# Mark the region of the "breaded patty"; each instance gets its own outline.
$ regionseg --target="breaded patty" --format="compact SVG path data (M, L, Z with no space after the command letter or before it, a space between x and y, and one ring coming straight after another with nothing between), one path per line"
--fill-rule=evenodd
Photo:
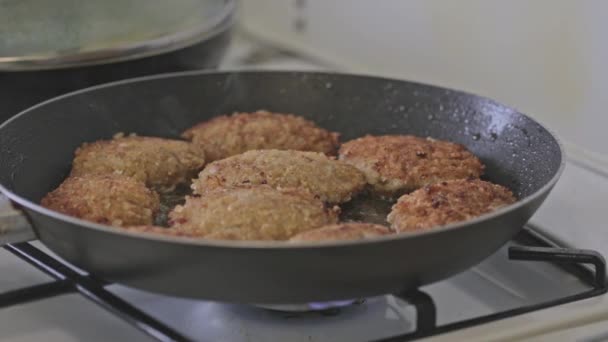
M319 228L303 232L292 237L289 241L293 242L333 241L344 240L355 240L387 235L392 233L387 227L375 224L353 222L351 223L344 223L329 225Z
M267 186L256 186L258 187L221 189L206 193L200 197L187 197L185 204L175 207L173 211L169 213L170 225L175 228L201 231L206 239L264 240L285 240L298 233L325 225L337 222L338 209L327 209L322 202L306 192L293 190L285 191L279 191Z
M123 136L119 134L113 140L102 140L91 143L86 143L76 150L72 170L72 175L77 176L88 174L120 174L132 177L143 182L148 186L160 192L168 192L174 189L176 185L189 182L203 167L205 162L204 152L202 148L190 142L152 137L130 136Z
M413 231L468 220L515 202L515 198L511 191L505 187L477 179L469 179L465 180L452 180L426 186L409 194L403 195L393 207L387 219L393 229L398 232Z
M126 227L124 228L129 231L147 234L152 234L177 237L202 238L204 234L200 231L194 230L173 228L169 228L152 225L140 225L136 226L132 226Z
M113 174L106 175L86 175L69 177L56 189L45 196L41 202L42 206L75 217L94 222L116 226L145 225L152 224L154 216L158 211L160 206L158 195L146 187L144 183L129 177Z
M356 168L346 163L332 159L321 153L286 150L253 150L211 163L200 173L198 179L193 182L192 187L195 193L201 194L207 191L222 187L245 186L267 184L274 188L295 188L304 189L323 201L331 203L338 203L347 201L366 186L365 176Z
M267 149L296 150L320 152L331 155L335 154L338 144L338 133L333 133L319 127L313 122L298 116L287 114L272 113L267 111L258 111L253 113L235 113L229 116L218 116L208 121L202 122L185 131L181 136L198 144L204 148L208 161L218 160L250 150Z
M453 179L461 179L473 177L478 178L483 174L484 166L479 159L467 150L464 146L450 142L405 135L368 136L345 142L340 149L340 159L360 169L365 175L374 192L387 196L397 195L417 189L426 185Z

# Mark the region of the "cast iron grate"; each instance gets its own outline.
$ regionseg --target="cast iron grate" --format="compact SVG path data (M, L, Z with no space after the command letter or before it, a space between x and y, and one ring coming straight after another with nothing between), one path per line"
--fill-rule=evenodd
M488 315L440 326L436 325L436 307L431 296L418 289L393 294L416 308L417 314L416 330L402 335L386 338L380 341L406 341L456 330L575 301L596 296L608 292L606 280L606 264L604 258L596 251L564 248L557 247L532 231L524 229L525 240L534 247L513 246L509 248L508 255L510 260L551 262L578 276L590 285L591 289L572 295L541 303L521 307ZM120 317L133 326L159 341L187 341L192 340L106 290L107 283L92 276L80 274L60 261L41 251L29 243L7 244L4 248L55 279L51 282L6 292L0 295L0 308L30 302L63 294L76 292ZM594 272L582 265L589 264L594 265Z

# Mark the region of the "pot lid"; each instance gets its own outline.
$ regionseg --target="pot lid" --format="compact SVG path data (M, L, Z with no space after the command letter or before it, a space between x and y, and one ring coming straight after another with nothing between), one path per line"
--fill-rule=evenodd
M224 30L231 24L235 7L235 0L110 0L98 1L64 0L45 1L31 0L0 0L0 71L12 71L54 69L122 61L154 55L175 50L201 42Z

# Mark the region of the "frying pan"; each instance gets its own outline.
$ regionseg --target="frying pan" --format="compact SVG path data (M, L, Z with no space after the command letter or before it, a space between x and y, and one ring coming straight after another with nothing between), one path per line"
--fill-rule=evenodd
M50 249L72 264L106 280L137 288L170 295L232 302L280 304L367 297L415 288L447 277L475 265L495 251L516 234L544 200L558 179L564 165L562 150L556 138L540 124L515 110L488 99L458 91L404 81L344 74L299 72L186 72L134 79L90 88L53 99L26 110L0 126L0 189L18 209L1 214L5 243L37 237ZM296 113L316 122L321 126L341 133L344 141L367 134L411 134L448 140L464 144L486 164L486 179L510 187L520 200L516 203L472 220L420 232L364 240L295 245L280 242L210 241L139 234L81 220L48 210L37 204L44 195L59 185L69 172L74 150L83 142L109 138L117 132L134 132L138 134L176 138L186 127L220 114L260 109Z

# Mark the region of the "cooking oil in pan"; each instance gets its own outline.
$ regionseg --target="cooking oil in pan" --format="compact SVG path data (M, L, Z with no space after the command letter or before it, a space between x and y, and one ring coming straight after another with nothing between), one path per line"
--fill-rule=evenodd
M172 192L160 195L160 210L155 219L155 225L161 226L168 227L168 215L171 210L177 205L182 205L185 201L185 196L191 195L192 191L189 186L185 185L180 185Z
M386 224L386 218L390 211L392 206L396 201L382 198L368 194L363 194L356 197L352 200L341 205L342 212L341 213L341 220L346 222L351 221L364 222L380 224Z

